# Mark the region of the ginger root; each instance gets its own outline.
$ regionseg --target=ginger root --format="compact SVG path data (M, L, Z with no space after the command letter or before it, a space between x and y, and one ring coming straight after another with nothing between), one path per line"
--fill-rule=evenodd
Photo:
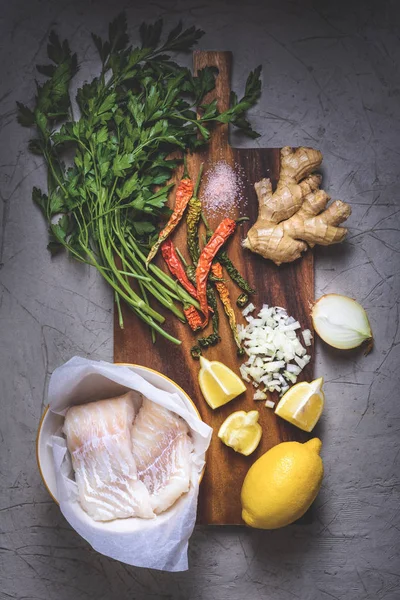
M257 221L249 231L246 238L242 243L243 247L247 248L278 264L295 261L308 247L312 248L315 244L329 245L343 241L348 229L338 226L351 215L351 209L349 205L339 200L334 201L327 207L330 198L326 192L319 188L322 177L312 172L322 163L322 153L311 148L302 147L295 149L284 147L281 151L281 165L280 176L276 191L272 192L272 185L270 179L263 179L255 184L255 188L259 203L259 212Z

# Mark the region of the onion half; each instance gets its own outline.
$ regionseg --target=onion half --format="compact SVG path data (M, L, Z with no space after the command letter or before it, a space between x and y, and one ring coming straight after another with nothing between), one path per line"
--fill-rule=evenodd
M369 321L366 313L363 307L353 299L339 294L328 294L321 297L314 305L311 314L315 331L327 344L338 349L352 349L357 347L366 342L368 342L366 354L372 349L373 341L373 337Z

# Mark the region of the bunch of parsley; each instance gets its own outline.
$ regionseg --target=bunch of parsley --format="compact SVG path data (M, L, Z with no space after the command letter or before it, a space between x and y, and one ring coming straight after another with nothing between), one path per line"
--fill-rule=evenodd
M72 103L69 90L71 81L78 70L77 56L71 52L68 41L61 42L54 32L50 33L47 51L51 64L37 66L38 72L47 78L43 84L38 84L33 110L18 102L18 121L25 127L36 126L36 136L28 142L30 151L43 157L47 166L47 194L37 188L33 188L33 199L40 208L49 226L49 249L53 255L63 248L76 259L94 266L114 289L122 327L121 298L152 328L152 336L157 331L175 343L181 343L161 327L165 318L150 305L148 296L153 296L183 321L184 315L176 302L197 304L178 283L152 263L148 272L145 267L146 251L157 233L160 220L168 211L166 204L171 186L168 182L179 161L168 157L175 151L192 152L207 142L210 136L209 125L213 122L232 123L252 138L257 136L246 119L246 111L260 98L260 68L249 74L243 98L239 100L233 92L230 109L220 114L215 101L204 105L203 97L215 87L216 68L204 68L194 77L190 70L172 61L170 53L191 50L205 32L193 27L184 30L180 22L168 35L165 41L161 43L162 21L140 26L141 46L134 48L128 42L126 15L120 14L109 26L108 40L104 41L96 35L91 34L101 60L101 74L77 90L76 103Z

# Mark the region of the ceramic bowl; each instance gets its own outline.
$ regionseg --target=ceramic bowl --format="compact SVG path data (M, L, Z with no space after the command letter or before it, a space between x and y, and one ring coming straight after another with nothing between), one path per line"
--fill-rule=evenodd
M57 503L57 489L52 450L50 442L52 436L59 430L63 423L64 417L56 414L49 410L48 405L41 418L39 425L36 442L36 454L38 467L44 484L53 500ZM133 364L124 364L140 375L147 381L162 390L172 393L177 393L184 402L188 410L201 420L201 416L191 398L173 381L164 375L156 371L149 368ZM82 509L79 510L83 513Z

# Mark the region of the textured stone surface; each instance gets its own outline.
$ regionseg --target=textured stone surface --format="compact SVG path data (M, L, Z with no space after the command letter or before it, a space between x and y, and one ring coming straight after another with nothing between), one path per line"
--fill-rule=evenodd
M22 600L161 599L216 600L254 598L321 600L397 600L399 596L399 375L400 343L399 326L399 101L400 87L399 4L394 1L296 2L286 0L233 2L157 1L143 2L3 0L0 25L2 34L0 179L2 202L0 349L1 386L0 521L0 598ZM327 404L320 429L326 472L323 488L316 502L314 523L310 526L295 526L274 532L249 531L243 528L198 528L190 541L190 572L172 575L127 567L96 554L68 526L42 486L36 466L34 451L35 432L43 408L47 379L55 367L76 354L112 360L112 297L94 272L62 257L51 261L46 250L46 227L30 199L32 185L45 185L41 162L26 151L29 133L15 123L15 99L27 101L33 94L34 65L44 60L47 34L53 26L68 38L83 62L80 78L96 72L96 62L89 31L104 32L111 17L125 6L134 37L141 20L162 16L169 24L180 18L203 27L208 33L201 43L203 48L234 50L234 87L240 88L249 69L262 61L265 93L252 115L257 129L264 134L257 142L260 146L314 145L324 152L324 185L334 196L352 202L349 240L339 248L317 251L317 295L333 290L356 297L367 308L376 339L374 352L365 359L358 351L350 355L337 354L318 344L316 373L325 375Z

